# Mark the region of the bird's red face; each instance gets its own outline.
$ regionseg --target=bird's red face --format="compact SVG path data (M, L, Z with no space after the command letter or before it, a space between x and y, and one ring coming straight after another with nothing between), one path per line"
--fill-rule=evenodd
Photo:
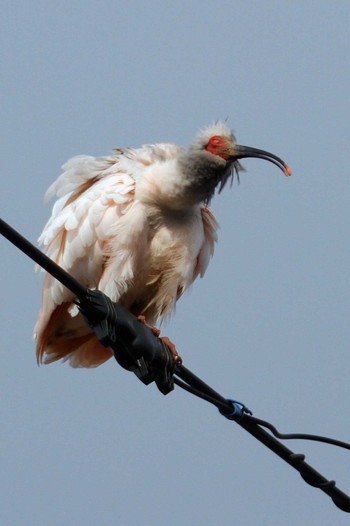
M218 156L226 160L230 159L234 154L234 143L230 138L222 136L212 136L209 140L205 148L208 152Z
M216 155L227 161L235 163L240 159L250 157L260 158L271 162L280 168L286 176L290 176L292 173L290 167L280 158L266 151L255 148L238 145L235 142L232 138L225 136L221 136L212 136L205 147L205 150L212 154Z

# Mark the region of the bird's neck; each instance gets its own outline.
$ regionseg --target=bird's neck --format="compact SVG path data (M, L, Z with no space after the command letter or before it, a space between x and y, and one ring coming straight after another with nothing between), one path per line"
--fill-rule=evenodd
M202 202L208 202L213 196L216 186L231 172L231 166L224 159L201 150L189 149L177 158L155 165L150 166L146 174L137 183L135 198L148 206L177 211L188 212Z
M181 172L184 185L184 190L188 196L197 203L202 202L208 202L213 196L216 188L221 181L228 177L231 170L231 163L220 157L212 154L204 150L190 149L178 158L179 171Z

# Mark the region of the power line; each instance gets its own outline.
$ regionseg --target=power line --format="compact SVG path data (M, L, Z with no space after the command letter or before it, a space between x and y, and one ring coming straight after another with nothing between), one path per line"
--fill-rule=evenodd
M75 294L78 299L77 304L88 325L94 330L99 341L105 346L111 348L118 363L126 369L133 372L146 385L154 381L161 392L165 395L174 390L175 385L216 406L222 415L235 422L300 473L305 482L319 489L331 497L335 505L343 511L350 513L350 497L339 489L334 480L328 480L305 461L305 455L293 452L276 439L301 439L318 441L349 449L350 444L323 436L302 434L282 434L270 423L252 416L251 411L240 402L227 399L218 393L183 365L175 362L168 347L147 327L120 305L114 303L100 291L86 289L77 281L9 225L0 218L0 233ZM268 433L267 428L274 436Z

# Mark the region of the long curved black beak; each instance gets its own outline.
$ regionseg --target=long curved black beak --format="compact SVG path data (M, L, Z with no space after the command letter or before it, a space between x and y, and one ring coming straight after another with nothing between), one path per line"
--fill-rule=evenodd
M281 159L275 155L266 151L256 148L239 145L234 145L232 152L232 158L236 160L244 158L253 157L263 159L269 161L277 166L283 171L286 176L291 176L292 172L289 166Z

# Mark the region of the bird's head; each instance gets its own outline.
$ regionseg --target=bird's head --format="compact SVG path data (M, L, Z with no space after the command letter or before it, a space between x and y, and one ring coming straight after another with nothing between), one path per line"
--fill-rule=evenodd
M232 132L224 122L218 122L213 125L203 129L199 133L196 140L189 149L193 152L196 152L202 156L203 161L210 163L210 158L213 163L213 166L217 166L217 172L218 176L215 182L215 186L219 185L219 192L224 187L228 179L236 173L239 180L239 173L243 168L239 161L244 158L253 157L263 159L271 162L280 168L286 176L290 176L292 172L288 165L281 159L272 153L259 149L246 146L238 145Z

